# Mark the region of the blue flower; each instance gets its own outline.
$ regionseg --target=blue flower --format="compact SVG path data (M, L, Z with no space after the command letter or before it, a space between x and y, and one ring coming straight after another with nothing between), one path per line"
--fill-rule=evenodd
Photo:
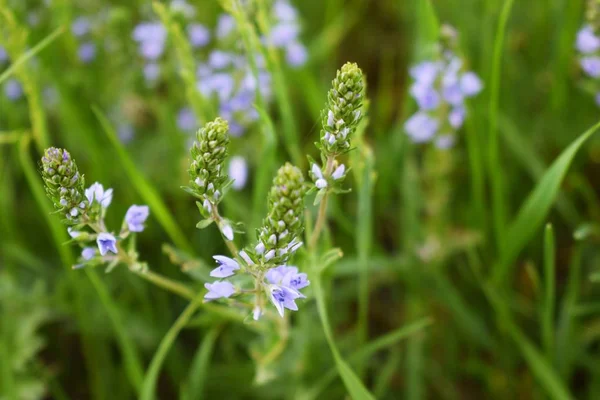
M600 49L600 38L595 34L593 29L590 25L586 25L578 32L576 42L576 47L578 51L585 54L594 53Z
M230 15L226 14L219 15L216 31L216 36L221 39L229 35L236 26L234 18Z
M455 107L449 114L448 117L448 121L450 124L454 129L458 129L463 125L465 117L465 108L462 106L457 106L459 107Z
M436 138L435 144L437 148L444 149L444 150L453 147L455 141L454 136L447 134L445 135L440 135L440 136Z
M300 293L299 290L305 288L310 284L305 273L299 273L297 267L281 265L275 268L272 268L268 270L265 276L268 282L272 284L289 288L296 292L298 298L306 297Z
M103 185L97 182L96 182L89 187L90 188L85 189L85 195L90 205L95 201L103 207L101 208L107 208L110 204L112 202L113 190L112 188L104 190Z
M96 55L96 46L94 43L88 42L89 43L84 43L79 46L78 51L78 56L81 61L85 63L89 63L89 62L93 61Z
M594 56L592 57L585 57L580 60L581 66L587 75L591 77L596 78L600 77L600 57Z
M71 30L74 35L78 37L80 37L86 35L90 30L90 26L91 26L90 22L88 18L83 16L79 16L81 17L76 18L71 25Z
M417 82L411 87L410 91L411 95L415 98L419 107L424 110L434 110L439 106L440 102L440 97L435 89L430 85L423 83Z
M140 206L136 205L132 205L127 211L125 217L125 222L127 223L129 231L134 232L142 232L144 229L144 223L149 215L149 207L145 205Z
M304 45L298 42L294 41L287 46L286 51L286 61L293 67L297 67L301 66L305 64L308 58L308 53Z
M0 46L0 64L2 64L8 60L8 55L4 47Z
M232 187L236 190L240 190L244 188L246 184L248 175L248 166L246 161L244 157L240 156L235 156L231 158L229 163L228 174L233 181Z
M178 111L176 119L177 125L180 130L187 132L191 132L195 130L198 125L198 123L195 115L191 108L185 107Z
M106 255L109 251L115 254L117 254L118 251L116 247L116 239L113 235L109 233L104 232L97 235L97 243L100 253L102 256Z
M231 258L224 256L218 255L213 257L219 266L210 272L210 276L218 278L225 278L234 275L235 271L240 269L238 262Z
M210 291L203 298L208 301L220 298L227 298L231 296L231 295L235 293L235 287L230 282L224 281L219 281L212 283L205 283L204 287Z
M460 79L460 86L463 93L466 97L471 97L479 93L483 89L483 85L481 81L477 75L473 72L465 72Z
M6 97L10 100L15 101L19 99L23 96L23 89L21 85L17 80L13 79L9 79L5 84L4 90Z
M96 255L96 249L93 247L85 247L82 251L81 255L84 260L89 260L95 257Z
M421 143L429 141L434 137L437 132L439 125L438 121L424 112L417 112L408 120L406 122L404 126L407 133L415 143Z
M426 61L412 67L409 72L410 76L418 83L422 84L426 86L431 86L435 81L437 77L440 70L440 64L436 62Z
M189 39L192 46L197 48L202 47L208 44L210 40L210 32L205 26L201 24L196 23L188 26L187 30Z
M167 35L166 30L163 25L157 22L144 22L136 26L133 33L133 39L139 43L139 53L145 58L151 60L156 60L163 54Z
M145 64L143 68L143 74L146 81L151 83L152 82L156 81L160 75L160 67L157 63L153 62L152 62Z
M284 309L286 308L294 311L298 310L295 300L301 296L299 293L294 290L284 286L270 285L269 289L270 291L270 298L272 302L276 308L281 317L285 316L284 315Z

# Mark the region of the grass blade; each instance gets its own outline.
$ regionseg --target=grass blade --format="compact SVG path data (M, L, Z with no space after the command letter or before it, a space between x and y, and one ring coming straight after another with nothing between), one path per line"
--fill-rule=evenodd
M140 400L153 400L155 397L156 382L158 378L161 367L167 355L180 331L184 328L194 313L202 304L202 294L189 303L182 313L171 327L162 340L152 360L144 378Z
M547 224L545 229L544 240L544 302L542 310L542 339L548 362L552 362L552 358L554 343L554 322L555 300L555 242L553 229L551 224Z
M187 392L187 398L190 399L201 400L203 397L203 392L206 379L207 379L210 360L220 329L218 326L213 328L205 335L192 363L189 374L188 381L189 388Z
M506 27L510 14L514 0L506 0L500 16L495 39L492 66L490 88L489 117L488 146L488 169L491 189L493 229L494 237L496 241L496 249L501 252L503 243L506 218L506 212L504 203L502 166L499 158L499 144L497 127L499 110L500 82L502 67L502 57Z
M339 373L350 396L355 400L370 399L374 399L373 396L363 384L353 370L349 367L340 354L335 342L329 320L324 297L320 274L317 273L312 283L317 305L319 315L327 341L333 356ZM312 268L315 272L318 269Z
M132 385L139 394L143 379L143 363L137 350L126 330L117 305L113 301L106 287L97 275L96 271L86 268L85 272L98 294L102 303L106 310L113 327L116 334L116 338L123 356L124 366L125 371Z
M60 35L64 33L64 27L59 27L43 39L33 47L29 50L24 53L13 62L0 76L0 85L11 76L19 67L30 59L44 49L60 36Z
M192 246L171 215L167 207L155 189L147 180L137 168L127 153L120 141L116 133L103 113L98 108L93 107L94 112L115 150L119 160L125 171L129 177L130 181L139 194L150 207L154 215L176 245L181 249L191 254L194 254Z
M494 269L494 282L501 282L509 276L511 263L515 260L519 253L532 237L545 219L559 191L561 183L574 157L583 145L600 127L599 122L581 135L565 149L546 171L534 189L523 203L515 219L508 228L505 236L503 237L505 241L504 250L501 255L500 261Z

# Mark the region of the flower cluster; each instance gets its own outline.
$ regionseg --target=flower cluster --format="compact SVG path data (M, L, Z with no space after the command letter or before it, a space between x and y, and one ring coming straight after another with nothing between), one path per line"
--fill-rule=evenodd
M220 217L217 208L223 197L227 188L234 182L228 178L224 165L227 154L227 149L229 144L228 121L217 118L213 121L208 123L197 132L196 140L190 150L191 162L189 170L190 186L183 189L200 199L198 207L205 220L200 222L198 227L206 227L212 222L216 222L225 238L233 241L233 229L230 222Z
M410 89L411 96L416 100L419 110L407 120L404 127L406 132L415 143L435 142L436 146L440 148L447 148L453 145L455 132L462 127L466 116L465 99L477 95L482 89L482 82L474 72L465 71L463 61L450 50L446 49L441 52L439 59L421 62L410 69L410 76L415 80Z
M103 185L97 182L85 189L84 176L80 174L77 166L68 151L56 148L48 148L41 160L41 172L47 195L52 201L57 212L65 216L65 222L68 226L67 230L73 241L80 245L82 250L79 262L74 268L78 268L88 265L92 266L107 263L110 270L120 262L126 263L130 268L143 270L146 265L137 261L137 254L134 249L130 249L126 254L121 254L119 241L126 240L132 233L143 232L144 224L149 214L148 206L132 205L126 212L120 232L116 235L107 229L104 222L106 211L112 201L113 195L113 189L104 189Z
M299 291L310 284L305 273L300 273L296 267L286 265L290 257L303 245L299 238L303 228L301 219L304 208L303 198L305 194L305 185L301 170L289 164L285 164L277 173L270 191L268 200L269 208L268 214L258 232L258 242L253 249L239 251L239 261L222 255L213 256L218 265L211 273L212 277L223 279L233 277L240 273L250 275L254 281L254 291L250 290L255 296L253 316L256 321L264 312L263 300L265 296L270 299L280 315L284 317L284 309L297 310L296 299L306 297ZM249 291L241 289L242 281L235 286L231 281L222 280L204 285L209 290L204 299L210 300L244 294Z
M594 0L589 0L586 15L587 23L578 31L575 46L578 52L579 63L584 73L591 81L590 85L591 89L595 94L595 101L600 107L600 13L600 3Z
M88 63L94 60L96 56L96 45L92 41L88 40L91 30L91 24L88 18L83 16L81 16L74 20L71 26L71 31L76 38L82 42L79 45L77 53L80 60L84 63Z
M309 157L310 167L309 175L314 183L314 187L319 191L315 203L319 202L326 193L331 189L337 192L343 192L341 185L348 171L344 165L338 162L337 157L347 152L351 149L350 141L363 117L363 112L365 92L365 81L361 69L354 63L345 63L337 73L332 83L332 87L328 93L326 106L321 113L322 128L320 142L318 146L321 151L322 166Z
M143 70L144 76L147 82L151 83L156 81L160 74L160 67L158 63L159 58L163 55L165 48L167 32L164 26L158 22L142 22L136 26L133 32L133 38L138 44L138 51L140 55L145 61L145 65Z
M267 44L285 51L286 60L289 65L294 68L304 65L309 57L306 48L299 40L299 36L301 31L297 11L287 0L276 0L273 5L272 12L273 27L264 40Z

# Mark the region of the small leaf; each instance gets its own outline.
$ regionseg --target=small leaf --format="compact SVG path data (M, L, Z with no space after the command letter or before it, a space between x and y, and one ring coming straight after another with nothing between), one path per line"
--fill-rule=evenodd
M204 229L209 226L213 223L213 219L207 218L209 219L204 219L200 221L196 224L196 228L199 229Z
M317 205L320 203L327 192L327 188L322 188L324 189L319 190L315 198L313 205Z

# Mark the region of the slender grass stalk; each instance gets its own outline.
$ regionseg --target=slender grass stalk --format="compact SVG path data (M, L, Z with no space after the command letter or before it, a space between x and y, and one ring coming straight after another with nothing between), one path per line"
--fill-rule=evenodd
M373 214L372 209L372 199L375 176L374 167L375 161L372 152L363 142L359 148L364 149L361 159L363 165L361 169L355 168L355 171L362 175L357 184L359 188L358 197L357 222L355 234L359 262L361 266L359 275L358 294L358 319L357 323L358 343L358 347L366 342L368 337L369 284L369 274L368 263L371 251L371 245L373 236L372 221ZM360 364L359 371L363 371L363 365Z
M182 313L171 327L162 340L156 352L153 357L149 367L145 375L140 398L142 400L154 400L155 396L156 385L162 365L169 351L173 345L180 331L184 328L191 318L196 310L202 305L202 295L197 295L187 306Z
M59 27L39 42L33 47L24 53L13 62L10 65L0 76L0 84L1 84L17 71L20 66L25 63L34 56L42 51L61 35L65 31L63 27Z
M553 229L551 224L547 224L545 229L544 240L544 302L542 308L542 337L547 360L552 364L554 349L554 322L555 300L555 242Z
M176 245L183 250L194 255L193 247L172 216L171 213L153 185L146 179L138 169L119 140L116 133L103 113L97 107L93 107L94 112L102 127L114 148L122 165L132 184L139 194L150 207L154 215L161 224L167 233Z
M204 391L205 383L209 375L210 358L215 346L219 334L221 330L221 326L215 326L204 335L202 342L195 355L189 372L188 382L187 399L192 400L201 400L204 396Z
M507 24L514 0L506 0L499 18L494 45L494 49L491 74L490 91L489 116L488 145L488 170L492 195L492 213L494 236L497 251L502 252L505 226L507 217L506 206L504 202L504 193L503 170L499 155L498 122L500 89L500 85L502 66L502 57Z

